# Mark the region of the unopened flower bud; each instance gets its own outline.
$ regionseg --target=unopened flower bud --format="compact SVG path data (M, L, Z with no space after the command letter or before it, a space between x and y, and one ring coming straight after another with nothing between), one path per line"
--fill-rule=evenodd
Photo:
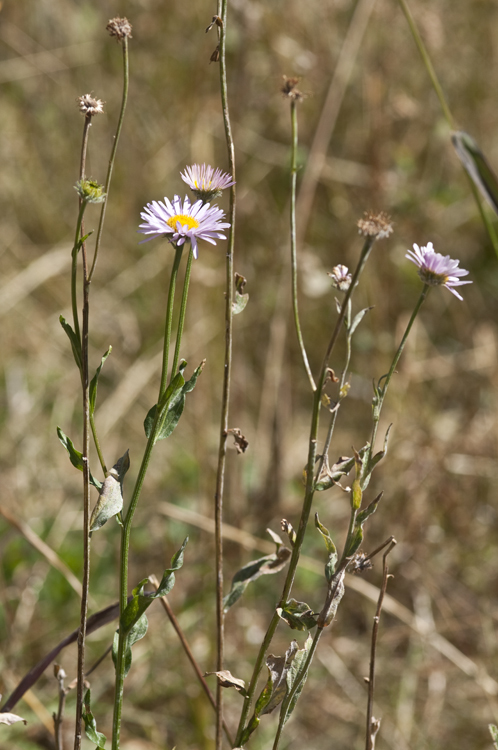
M90 179L91 180L81 180L76 183L75 188L81 200L87 203L101 203L105 200L106 194L104 191L104 187L95 181Z

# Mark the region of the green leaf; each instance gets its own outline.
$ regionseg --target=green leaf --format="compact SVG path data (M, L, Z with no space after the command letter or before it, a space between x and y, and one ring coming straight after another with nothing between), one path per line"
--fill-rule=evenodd
M96 721L91 710L90 702L91 700L90 688L85 693L83 705L82 714L85 726L85 732L89 740L97 745L97 748L101 749L105 748L106 739L105 735L97 731Z
M383 493L382 491L363 511L358 512L355 518L354 528L347 545L346 557L352 557L360 547L363 540L363 526L367 519L375 512L382 497Z
M98 367L95 374L90 383L89 388L89 404L90 414L93 416L95 409L97 390L98 380L103 366L106 360L110 354L112 350L112 346L110 346L105 354L102 356L100 365Z
M63 329L67 335L70 341L74 359L81 373L82 368L81 351L81 343L75 333L71 325L66 322L65 318L61 314L59 320Z
M469 176L482 195L488 202L498 215L498 180L494 172L486 158L473 138L468 134L462 131L458 131L451 134L451 139L457 155Z
M132 665L132 646L139 640L143 638L146 634L148 626L148 621L146 616L144 613L134 625L126 637L124 656L124 677L126 677ZM117 662L117 655L119 640L119 631L116 631L113 642L112 657L115 666Z
M277 608L277 613L280 618L287 622L291 629L302 631L309 630L316 626L316 619L310 607L304 602L299 602L294 599L290 599L283 608Z
M373 305L362 310L355 315L352 322L348 332L351 337L361 321L366 314L368 312L373 309Z
M498 750L498 729L495 725L491 724L488 725L488 726L491 736L492 737L495 749Z
M123 504L122 486L124 477L130 466L129 450L121 457L109 472L103 484L96 504L93 510L90 521L90 532L98 530L112 517L118 514L122 510Z
M315 485L315 490L319 491L323 491L332 487L340 481L341 477L346 476L354 466L355 462L355 457L340 457L336 463L329 467L324 463L324 468L320 476ZM359 453L360 457L364 455L367 446L364 446Z
M156 414L158 412L155 443L170 436L176 427L183 412L185 401L185 395L193 390L205 363L205 359L196 369L190 379L185 382L182 372L186 365L186 363L180 368L181 372L177 374L166 390L164 395L159 404L152 407L147 415L144 425L146 435L149 439L155 424Z
M300 683L289 704L285 710L282 705L281 714L281 719L283 727L294 710L307 679L308 673L307 671L301 679L301 673L304 666L313 642L313 640L310 635L304 644L304 648L297 651L287 672L286 679L288 694L295 684L296 680L300 679Z
M235 297L234 301L232 305L232 310L234 315L241 313L245 308L249 300L249 294L241 294L235 289Z
M254 581L262 575L278 573L286 565L291 555L291 551L284 546L280 546L277 553L260 558L249 563L238 571L233 577L231 589L229 593L224 599L224 611L227 612L229 608L235 604L242 595L250 582Z
M328 556L328 560L325 567L325 573L327 581L330 582L333 576L337 562L338 557L336 548L334 543L327 528L320 522L318 513L315 513L315 525L324 540L326 548L329 554Z
M73 443L69 437L67 437L60 427L57 427L57 433L60 441L68 453L72 465L79 470L83 472L83 455L75 448ZM93 477L90 471L90 483L100 491L102 487L102 483Z

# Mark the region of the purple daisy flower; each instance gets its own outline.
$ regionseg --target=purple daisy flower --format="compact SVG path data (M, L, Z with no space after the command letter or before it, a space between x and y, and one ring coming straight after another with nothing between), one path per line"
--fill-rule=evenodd
M214 169L209 164L186 166L184 173L180 173L183 180L190 188L198 198L208 201L215 197L221 196L223 190L235 184L230 174L222 172L219 168Z
M459 267L459 260L452 259L450 256L444 256L434 251L433 245L430 241L425 247L420 247L416 244L413 245L413 251L409 250L405 257L415 263L419 268L418 273L423 283L432 286L443 285L458 298L462 300L461 296L453 287L471 283L473 282L469 280L460 280L460 277L467 275L468 271Z
M210 205L199 200L192 205L186 195L183 205L179 196L175 195L171 203L166 196L163 201L154 201L146 206L141 214L144 223L139 226L139 232L150 236L141 242L145 242L158 237L166 237L180 247L187 239L191 242L194 258L198 257L197 239L203 239L215 245L215 239L227 239L220 230L230 227L230 224L221 222L225 215L223 211L216 206L210 207Z

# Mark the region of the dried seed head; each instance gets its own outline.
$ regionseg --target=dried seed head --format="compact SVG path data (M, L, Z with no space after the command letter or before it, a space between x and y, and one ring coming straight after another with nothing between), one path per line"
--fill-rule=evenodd
M101 99L96 99L90 94L85 94L85 95L78 97L78 105L80 112L87 116L91 117L104 112L103 107L104 103Z
M110 36L115 36L118 41L122 41L125 37L132 38L131 31L132 31L132 27L126 17L120 18L121 17L116 17L109 20L109 21L105 29L109 32Z
M390 217L385 212L375 213L372 211L368 211L364 213L364 218L359 220L357 223L359 234L380 239L387 238L393 231L393 229Z
M283 79L284 82L281 89L282 94L286 97L291 99L295 101L301 101L304 97L303 93L299 91L296 87L299 82L299 79L295 77L288 77L284 74Z

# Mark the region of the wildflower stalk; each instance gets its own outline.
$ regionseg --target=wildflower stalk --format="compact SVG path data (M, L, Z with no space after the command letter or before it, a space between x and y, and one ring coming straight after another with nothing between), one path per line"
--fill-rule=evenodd
M316 387L308 360L301 329L298 308L297 269L296 226L296 199L297 165L298 131L297 116L297 98L291 98L290 104L292 137L291 142L291 162L290 223L291 262L292 284L292 296L294 320L297 336L305 369L313 391L315 391Z
M183 249L183 245L176 245L175 250L175 256L172 269L168 294L167 309L165 324L162 371L160 385L158 401L160 400L166 390L168 379L168 363L171 338L173 315L174 301L178 271L181 259ZM179 346L178 340L177 345Z
M215 498L216 597L217 635L217 671L222 670L224 661L224 617L223 594L223 540L222 531L224 488L228 427L229 406L232 362L234 279L234 242L236 203L236 188L234 183L230 189L230 224L226 260L225 345L224 371L222 395L221 420ZM219 36L220 92L230 176L235 182L235 154L228 103L226 60L226 46L227 0L218 0ZM221 750L223 737L223 688L218 680L216 699L217 708L216 723L216 750Z
M140 497L145 478L150 462L154 445L161 427L159 417L160 411L156 408L156 414L146 446L126 515L122 519L120 563L120 591L119 598L121 618L127 605L129 550L131 531L133 519ZM126 645L126 637L120 626L116 656L115 673L115 689L112 742L112 750L119 750L125 671L125 665L124 661ZM168 363L168 355L171 337L174 298L178 268L182 256L183 245L177 246L171 274L168 296L166 315L163 356L163 367L158 399L158 404L166 390ZM180 347L181 333L179 329L177 339L177 347Z
M191 247L188 258L185 274L184 284L182 297L178 324L174 358L171 373L171 380L173 379L176 373L178 366L181 340L183 332L188 295L192 264L194 255L192 247Z
M421 37L409 8L405 0L398 0L424 64L426 68L432 84L439 101L445 118L451 130L455 130L454 119L431 61L430 57ZM480 215L496 255L498 256L498 238L494 227L486 213L481 201L478 191L473 181L466 172L470 187Z
M325 382L329 360L334 347L336 343L347 313L349 301L367 261L376 238L375 236L368 236L365 240L357 267L353 275L350 286L346 293L335 327L325 353L313 397L313 403L306 473L306 487L301 516L285 582L280 601L277 607L283 608L287 602L292 588L312 505L315 489L315 481L314 474L317 452L317 444L322 390ZM236 746L240 745L246 724L248 715L257 685L258 678L264 661L265 653L270 644L280 619L275 611L257 657L251 680L241 714L237 735Z
M72 257L71 291L75 332L81 348L81 367L80 371L82 387L83 433L82 461L83 467L83 570L80 615L80 623L77 641L78 651L76 712L75 723L74 750L80 750L82 739L82 720L84 689L86 633L88 608L90 569L90 473L89 464L90 442L89 378L88 347L89 315L89 291L86 243L81 241L83 303L82 326L81 338L78 321L76 285L78 252L80 247L80 238L83 234L83 217L87 202L80 194L76 234ZM86 161L91 115L86 113L83 133L79 175L80 185L85 178Z
M128 37L124 36L122 40L123 64L123 89L121 107L116 131L113 142L104 189L106 196L102 204L101 212L97 232L93 260L90 272L87 280L91 283L95 269L99 252L104 223L109 193L115 159L119 140L122 128L128 95L129 81L129 65L128 42Z
M423 303L426 298L430 288L429 284L424 284L421 294L415 306L399 346L394 357L388 373L379 380L374 398L373 419L373 424L370 444L366 458L366 463L367 467L373 452L382 408L390 382L401 356L413 324ZM379 384L384 381L383 386Z

